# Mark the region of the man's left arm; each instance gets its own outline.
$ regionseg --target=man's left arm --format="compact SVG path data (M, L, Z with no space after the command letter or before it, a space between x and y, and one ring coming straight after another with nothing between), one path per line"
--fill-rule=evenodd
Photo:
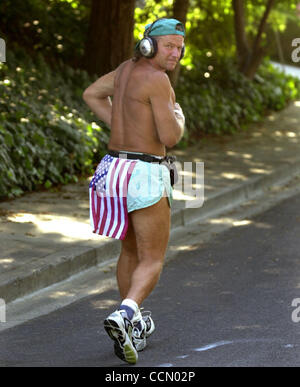
M110 127L111 126L112 106L111 97L114 93L114 85L116 70L101 77L86 89L83 94L83 99L99 119L104 122Z

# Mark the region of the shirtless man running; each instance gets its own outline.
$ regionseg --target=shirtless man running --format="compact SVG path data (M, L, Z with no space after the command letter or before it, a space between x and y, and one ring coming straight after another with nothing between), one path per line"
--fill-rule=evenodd
M111 314L104 322L105 329L114 342L116 356L133 365L138 359L138 352L146 346L146 338L154 331L154 323L150 316L142 317L139 307L152 291L159 279L169 239L172 189L170 185L170 176L168 168L159 162L166 156L166 147L171 148L179 142L184 132L184 116L180 107L176 102L174 92L166 72L174 69L184 52L184 27L177 19L159 19L150 25L146 26L144 39L137 45L135 58L124 62L114 71L103 76L85 90L83 98L94 113L111 128L111 132L106 163L112 162L120 159L134 163L133 170L128 178L126 213L128 220L125 237L119 237L122 241L121 252L117 266L117 279L122 302L118 310ZM148 197L144 192L150 177L153 189ZM100 180L107 165L103 162L98 168ZM115 234L104 233L103 228L99 227L96 232L116 238ZM102 220L97 219L97 226ZM108 177L110 172L106 172Z

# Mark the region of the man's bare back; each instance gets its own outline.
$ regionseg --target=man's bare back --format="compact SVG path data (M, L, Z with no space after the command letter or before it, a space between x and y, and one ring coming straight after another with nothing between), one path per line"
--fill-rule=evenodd
M175 101L175 94L165 70L173 69L179 60L183 39L180 35L161 36L158 45L159 49L157 55L152 59L141 58L137 61L129 60L123 63L114 71L103 76L86 89L83 97L94 113L111 127L111 134L108 146L109 150L140 152L161 156L166 156L166 147L171 148L179 142L184 132L184 116L180 107ZM109 98L113 95L113 105Z
M129 60L123 63L116 71L112 113L111 137L108 146L112 150L123 150L140 152L163 156L165 155L165 145L161 143L157 131L156 125L150 100L150 96L153 85L152 80L153 74L158 71L146 63ZM175 94L170 84L169 86L171 93L171 99L170 103L174 106L175 102Z

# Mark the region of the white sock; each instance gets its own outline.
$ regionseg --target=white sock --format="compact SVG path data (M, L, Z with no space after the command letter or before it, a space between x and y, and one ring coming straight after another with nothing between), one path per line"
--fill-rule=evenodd
M121 303L121 305L125 305L129 307L134 310L134 314L135 313L139 310L139 306L138 305L134 300L127 298L128 299L124 299Z

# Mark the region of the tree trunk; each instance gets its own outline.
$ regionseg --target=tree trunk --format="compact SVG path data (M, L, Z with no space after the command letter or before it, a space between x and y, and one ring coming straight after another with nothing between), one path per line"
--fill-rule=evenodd
M134 18L135 0L92 0L91 15L85 52L84 67L90 74L96 74L100 76L114 70L118 65L132 56L133 50L133 38Z
M251 54L250 49L248 45L245 29L245 19L244 0L233 0L232 5L233 3L234 15L234 24L236 43L238 60L240 71L244 68L249 59Z
M261 46L262 35L266 26L266 23L271 10L275 3L275 0L268 0L264 14L260 22L258 30L252 47L250 48L247 39L245 31L245 23L244 0L232 0L232 3L234 11L234 21L236 42L237 48L237 52L239 67L240 71L249 78L252 80L263 58L265 53Z
M186 22L186 18L189 6L189 0L176 0L174 1L173 10L173 17L178 20L185 26ZM169 77L173 87L175 87L179 76L180 70L180 63L178 63L176 67L173 71L169 73Z

